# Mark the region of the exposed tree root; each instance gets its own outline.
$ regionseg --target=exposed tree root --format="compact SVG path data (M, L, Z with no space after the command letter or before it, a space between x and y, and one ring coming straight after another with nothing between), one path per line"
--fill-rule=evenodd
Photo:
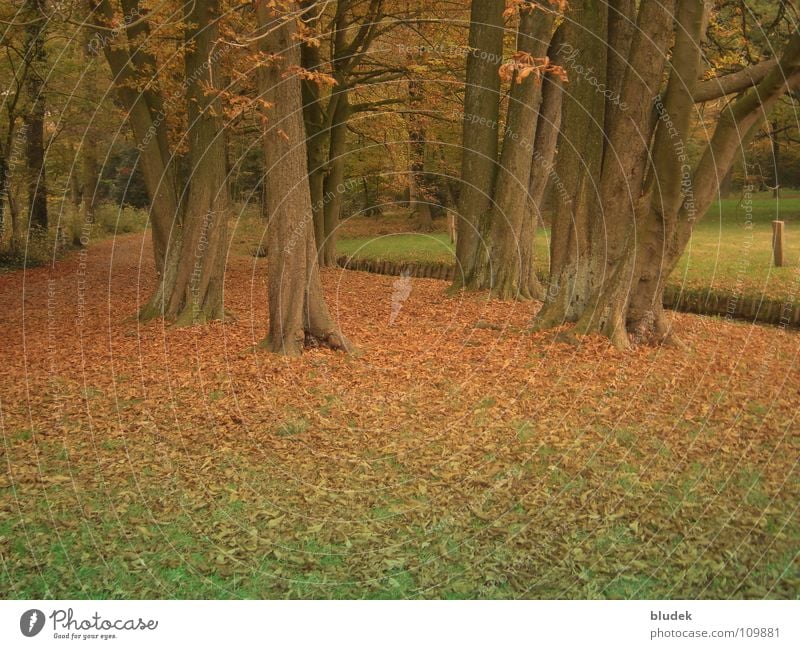
M306 350L323 348L335 351L341 351L356 356L360 355L359 350L355 347L339 332L335 330L324 332L317 331L313 332L306 330L296 330L291 334L276 340L269 337L262 341L257 347L273 353L290 357L299 356Z

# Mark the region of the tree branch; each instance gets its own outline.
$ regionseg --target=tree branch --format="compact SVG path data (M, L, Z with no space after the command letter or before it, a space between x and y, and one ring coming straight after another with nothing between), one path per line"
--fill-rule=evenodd
M698 84L693 95L694 103L700 103L720 98L731 94L740 92L761 82L778 64L777 60L771 59L747 67L741 70L708 80Z

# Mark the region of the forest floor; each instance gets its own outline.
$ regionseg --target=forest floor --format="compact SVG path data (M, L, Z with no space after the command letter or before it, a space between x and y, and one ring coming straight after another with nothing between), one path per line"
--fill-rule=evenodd
M531 334L525 329L537 305L490 302L483 295L445 297L443 282L333 270L323 272L329 304L343 329L364 353L358 358L316 349L295 360L253 351L267 328L265 259L231 256L226 277L226 305L237 321L181 330L130 319L155 285L150 252L140 233L95 244L50 266L0 275L3 388L0 392L0 596L7 598L362 598L794 598L800 590L800 535L798 461L800 449L800 333L690 315L670 314L686 349L642 347L623 353L592 337L576 347L557 342L553 332Z

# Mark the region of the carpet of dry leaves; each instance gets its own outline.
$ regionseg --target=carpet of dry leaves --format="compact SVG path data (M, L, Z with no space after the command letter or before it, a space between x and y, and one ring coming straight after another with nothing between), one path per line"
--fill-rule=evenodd
M71 255L54 266L0 276L0 332L3 378L0 394L0 594L4 597L509 597L795 597L799 591L798 454L800 447L800 332L686 315L672 316L686 348L641 348L622 354L594 337L576 347L558 341L552 332L532 334L525 329L537 305L490 302L483 296L444 297L442 282L333 270L323 272L328 300L343 329L364 353L356 358L316 349L295 360L252 351L267 331L265 260L240 257L229 258L225 300L237 321L179 330L131 319L154 285L150 252L141 235L129 235Z

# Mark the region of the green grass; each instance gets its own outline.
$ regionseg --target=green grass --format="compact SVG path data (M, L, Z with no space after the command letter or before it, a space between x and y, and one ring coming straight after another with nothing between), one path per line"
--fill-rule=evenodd
M747 209L740 199L728 199L715 203L696 227L689 246L671 279L671 284L693 289L706 289L728 293L737 293L781 299L800 291L800 198L782 198L779 203L763 194L752 199L752 210ZM422 234L418 233L402 233L339 240L338 253L358 258L393 261L454 263L454 248L445 233ZM771 221L777 217L786 221L785 267L773 268L771 243L772 231ZM541 276L546 276L549 262L549 230L542 229L538 232L535 247L538 271Z
M450 242L447 234L441 233L422 234L416 233L406 234L387 234L368 238L346 239L338 241L338 254L367 259L378 259L396 262L402 261L452 263L454 258L454 247Z
M780 299L799 292L800 283L800 198L782 198L779 204L773 199L761 196L752 200L752 212L738 199L730 199L715 203L696 227L690 244L672 278L672 283L694 288L704 288L727 292L738 292L749 295L763 295ZM785 221L785 267L775 268L772 262L772 222L776 217Z

